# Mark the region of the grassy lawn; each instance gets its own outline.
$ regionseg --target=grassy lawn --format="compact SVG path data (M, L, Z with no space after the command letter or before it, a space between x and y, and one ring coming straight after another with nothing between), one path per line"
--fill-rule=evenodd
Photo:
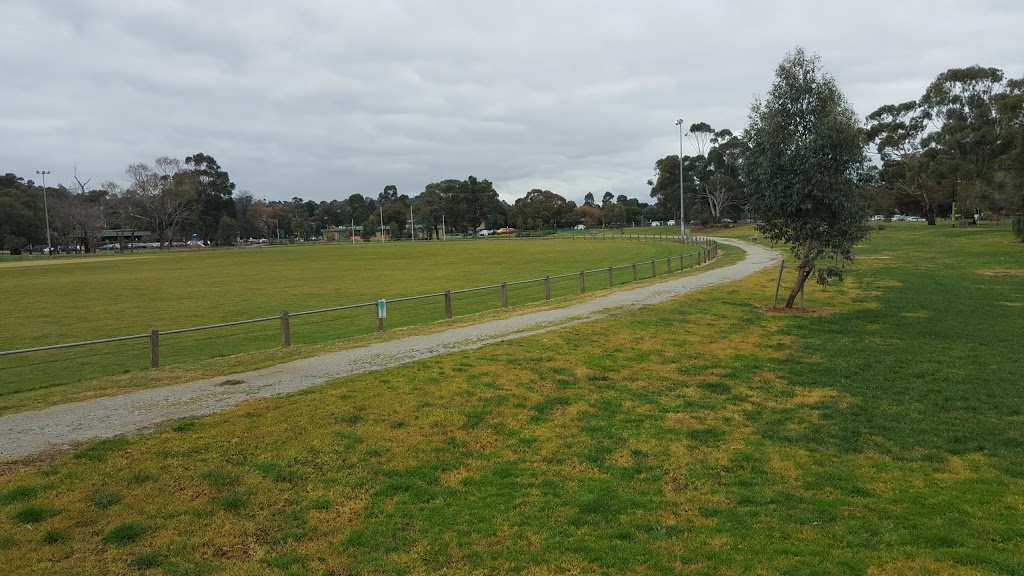
M142 333L277 315L283 309L293 312L474 287L659 259L659 271L665 271L664 257L695 252L696 247L660 242L607 242L595 245L571 241L466 241L296 247L71 258L0 264L0 293L17 295L0 312L0 350L5 350ZM154 377L148 370L148 341L132 341L0 358L0 412L77 398L84 392L101 393L112 388L135 387ZM279 322L270 322L161 337L161 370L180 376L205 361L258 350L276 358L280 343ZM310 347L374 332L376 325L373 307L291 318L292 346ZM387 329L431 323L444 319L443 297L388 304ZM453 314L461 316L501 307L500 290L494 289L453 295ZM544 300L543 282L508 287L510 307ZM551 281L552 298L578 293L578 276ZM607 271L587 275L587 288L608 287ZM630 270L617 270L615 284L630 282ZM650 277L650 265L638 266L640 278ZM255 361L251 356L237 369L250 369Z
M592 323L347 379L285 398L256 401L217 416L174 423L151 435L94 442L51 458L7 464L0 473L0 564L13 573L279 574L568 573L635 574L1024 574L1024 396L1020 394L1024 316L1024 248L1004 232L921 227L888 227L865 244L842 287L808 290L807 303L818 315L774 315L758 309L771 301L775 272Z

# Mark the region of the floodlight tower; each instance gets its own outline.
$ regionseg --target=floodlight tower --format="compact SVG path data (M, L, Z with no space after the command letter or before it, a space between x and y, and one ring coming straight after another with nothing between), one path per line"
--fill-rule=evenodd
M39 171L37 169L36 174L41 176L44 200L44 215L46 223L47 241L47 250L50 257L52 257L52 248L50 230L48 215L47 195L46 194L45 176L51 173L47 170Z
M685 240L686 236L685 228L683 182L683 119L679 118L675 123L679 128L679 140L680 144L679 163L680 195L680 216L681 240Z

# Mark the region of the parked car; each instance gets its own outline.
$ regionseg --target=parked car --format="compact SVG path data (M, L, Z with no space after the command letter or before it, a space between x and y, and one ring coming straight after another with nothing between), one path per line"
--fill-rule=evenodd
M674 220L668 220L666 224L666 225L670 226L674 226L677 225L677 221L673 219Z
M575 230L585 230L586 228L587 227L583 224L579 224L574 227Z

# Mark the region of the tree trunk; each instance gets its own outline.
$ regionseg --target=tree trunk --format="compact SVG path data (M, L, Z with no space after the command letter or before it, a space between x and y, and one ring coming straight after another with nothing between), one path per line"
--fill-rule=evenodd
M784 307L792 309L796 300L804 286L806 280L813 269L813 265L806 259L797 267L797 277L790 294Z

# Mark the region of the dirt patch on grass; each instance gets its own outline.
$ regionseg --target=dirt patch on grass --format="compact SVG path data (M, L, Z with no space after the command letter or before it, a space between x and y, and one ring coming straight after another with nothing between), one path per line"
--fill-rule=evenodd
M1024 276L1024 269L1004 269L1002 270L983 270L979 271L981 274L993 276Z
M766 313L782 315L796 315L819 316L824 316L834 314L835 310L820 308L792 308L764 306L758 306L758 310Z

